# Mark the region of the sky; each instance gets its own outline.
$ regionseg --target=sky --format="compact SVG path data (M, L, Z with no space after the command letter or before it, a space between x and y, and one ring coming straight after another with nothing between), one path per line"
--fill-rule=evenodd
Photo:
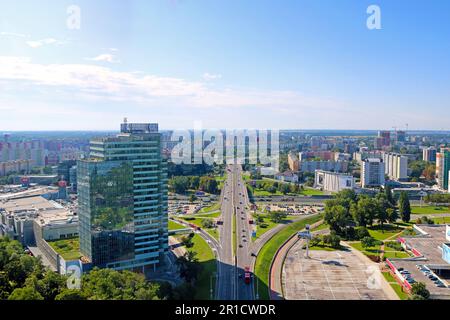
M450 130L450 1L444 0L208 0L70 0L0 0L0 131L40 130L115 130L126 116L129 122L158 122L162 129L211 128L323 129L385 129ZM366 11L370 5L377 5L380 10L380 29L368 29L367 22L373 14Z

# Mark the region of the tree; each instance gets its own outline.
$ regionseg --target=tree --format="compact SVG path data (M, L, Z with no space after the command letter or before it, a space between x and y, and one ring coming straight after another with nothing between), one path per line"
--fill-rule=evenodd
M396 205L396 202L392 194L392 189L390 185L387 185L386 184L384 192L385 191L386 198L389 203L392 207Z
M411 171L410 176L411 178L415 178L419 179L421 176L427 165L427 162L420 160L418 161L414 161L410 162L408 166Z
M194 190L197 190L199 187L200 182L200 178L197 176L193 176L191 177L190 178L190 188Z
M324 244L336 249L340 248L340 242L341 238L333 232L332 231L329 235L325 235L323 236L323 240Z
M368 229L365 227L358 227L356 230L356 238L359 240L363 239L363 238L371 236L370 235Z
M269 187L267 191L273 194L275 194L277 190L277 188L273 185Z
M414 297L416 295L426 300L427 299L429 299L430 295L430 293L426 287L427 286L423 283L421 282L417 282L412 285L411 293Z
M191 194L189 198L190 203L192 203L197 200L197 196L196 198L195 194Z
M383 224L387 222L388 220L388 215L387 211L390 207L390 203L389 203L385 194L383 193L379 193L376 200L376 218L381 226L382 231L383 229Z
M82 295L86 297L90 300L135 300L144 298L154 300L158 299L157 292L159 287L157 284L146 281L144 275L128 271L118 271L110 269L101 269L95 268L88 273L83 275L82 280Z
M362 247L366 249L366 248L373 247L376 245L376 241L373 237L369 236L367 236L361 239L361 243Z
M185 236L181 238L181 242L184 247L189 248L193 247L192 237L186 236Z
M330 230L334 231L338 234L343 234L343 231L351 219L348 212L344 206L338 205L331 205L328 202L325 207L325 211L324 218L325 222L330 226Z
M391 223L395 223L397 221L398 217L398 215L397 210L396 210L392 208L389 208L386 210L387 214L387 218L390 224Z
M0 271L0 300L3 300L8 298L8 297L11 293L13 289L6 274L4 272Z
M407 193L406 192L402 192L400 195L399 202L399 210L400 216L403 222L408 223L410 220L411 210L409 198Z
M14 290L8 298L8 300L45 300L42 296L38 291L31 287L25 287L23 288L18 288Z
M288 215L287 212L283 211L273 211L269 213L269 218L272 222L276 223L280 223L284 221Z
M169 184L172 191L179 194L185 194L188 189L190 184L188 178L183 176L176 176L171 179Z
M193 251L188 251L185 255L178 258L176 262L180 269L180 276L185 279L188 283L194 283L197 278L201 268L200 264L198 264L197 253Z
M358 203L352 203L351 205L350 212L354 220L359 226L363 226L372 225L374 220L377 216L379 211L379 206L376 200L370 198L366 196L359 197Z
M80 300L86 300L86 298L81 290L73 289L66 289L68 288L64 289L55 297L55 300L73 300L71 301Z
M290 191L291 193L291 188L289 184L283 183L284 184L280 184L280 192L281 192L285 195L289 193Z
M67 278L57 273L50 270L47 270L43 276L42 279L38 279L37 275L33 275L27 278L26 282L26 286L32 287L39 292L42 297L46 300L55 300L56 296L66 287Z
M214 222L210 219L203 219L202 222L202 227L206 229L213 228L215 226Z

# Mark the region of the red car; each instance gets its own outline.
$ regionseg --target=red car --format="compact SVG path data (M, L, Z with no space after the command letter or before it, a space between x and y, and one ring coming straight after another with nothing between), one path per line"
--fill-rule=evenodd
M250 284L251 282L251 273L249 267L245 267L244 280L244 281L246 284Z

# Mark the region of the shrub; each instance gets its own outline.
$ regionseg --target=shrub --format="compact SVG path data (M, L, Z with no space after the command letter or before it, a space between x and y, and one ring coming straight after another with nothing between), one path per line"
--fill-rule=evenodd
M375 247L374 246L376 245L376 241L373 237L367 236L361 239L361 244L363 248Z
M359 241L360 240L366 237L370 237L370 235L368 229L365 227L357 227L356 230L356 237Z

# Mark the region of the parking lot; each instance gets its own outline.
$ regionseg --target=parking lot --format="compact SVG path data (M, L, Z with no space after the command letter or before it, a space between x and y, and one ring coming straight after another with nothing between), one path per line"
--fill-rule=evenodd
M313 214L324 211L323 207L315 206L304 205L290 204L275 204L271 203L273 204L261 204L260 207L264 208L267 212L280 211L286 212L290 215L304 215Z
M409 287L416 282L421 282L425 284L430 293L432 298L446 299L450 299L450 266L442 258L442 245L446 242L445 233L445 226L437 225L419 225L415 227L419 234L417 236L403 237L402 240L407 248L414 251L418 257L416 260L406 259L389 259L388 264L392 271L400 282Z
M363 261L352 251L328 251L316 250L310 251L310 259L304 259L304 250L300 250L303 243L299 242L289 251L284 264L282 277L284 296L287 300L384 300L389 298L383 290L382 276L377 266L368 262Z

